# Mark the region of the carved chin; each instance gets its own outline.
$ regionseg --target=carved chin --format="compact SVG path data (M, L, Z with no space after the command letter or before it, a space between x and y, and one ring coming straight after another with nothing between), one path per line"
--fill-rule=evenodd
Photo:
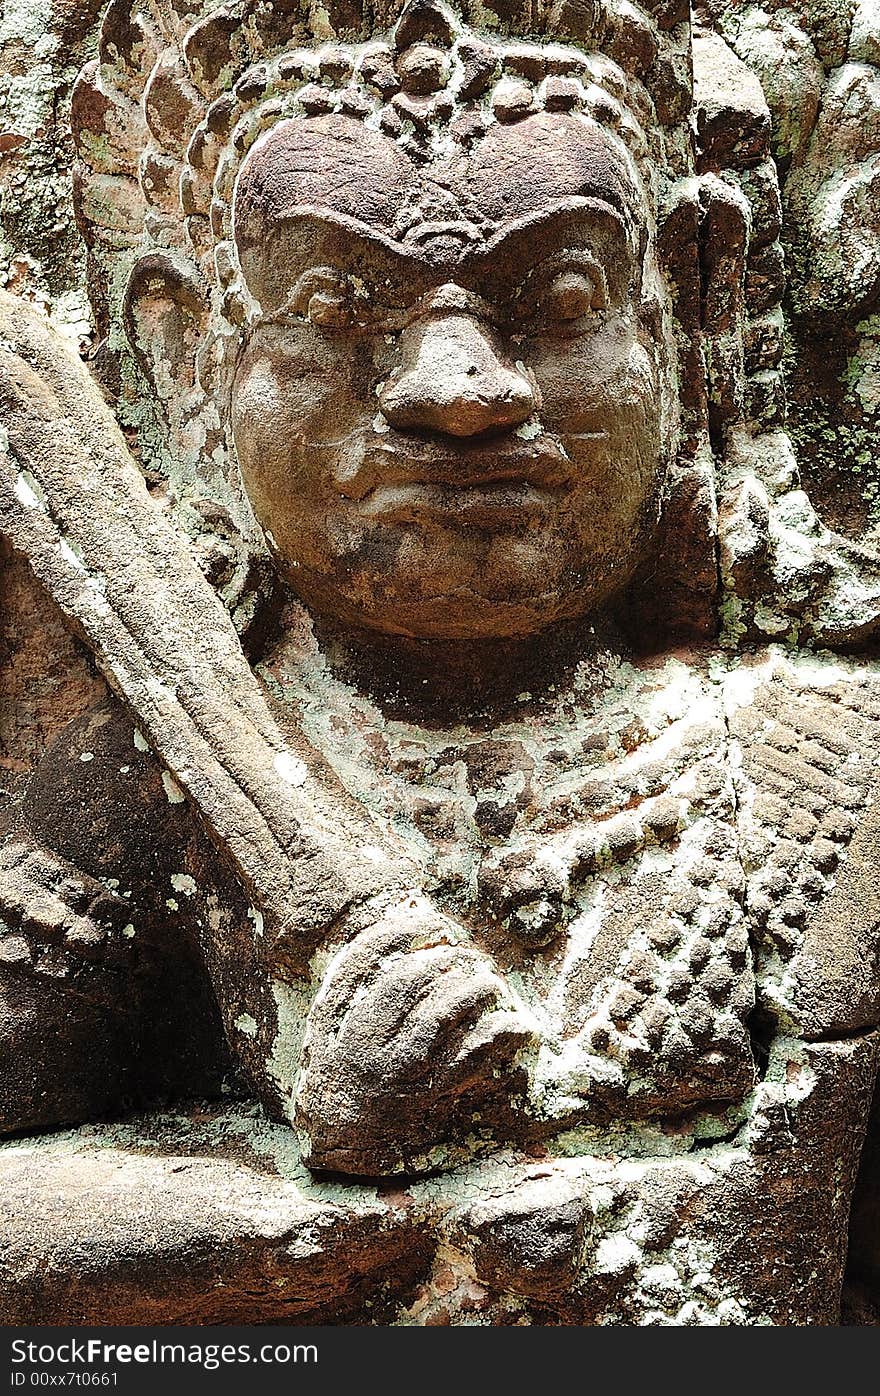
M339 527L327 531L321 566L307 566L276 553L276 564L302 599L315 611L354 626L428 639L491 639L533 635L559 621L597 610L629 580L644 535L641 528L619 540L573 537L569 520L550 517L527 519L525 527L487 532L458 527L406 528L394 522Z

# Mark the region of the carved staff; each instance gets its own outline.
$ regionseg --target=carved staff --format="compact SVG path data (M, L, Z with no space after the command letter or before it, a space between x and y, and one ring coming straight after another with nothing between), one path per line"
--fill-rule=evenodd
M229 618L178 533L152 502L116 423L87 370L73 350L39 313L3 292L0 356L0 412L4 423L0 461L0 528L30 561L35 573L94 652L109 682L130 706L151 745L198 809L221 846L228 848L275 938L271 957L298 966L341 915L381 892L399 891L419 881L404 855L341 790L320 755L298 734L285 741L270 713Z

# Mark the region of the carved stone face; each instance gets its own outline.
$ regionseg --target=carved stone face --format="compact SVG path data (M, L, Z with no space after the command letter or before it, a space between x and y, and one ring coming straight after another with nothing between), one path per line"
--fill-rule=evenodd
M233 389L232 428L245 487L281 569L315 610L357 625L424 637L475 638L534 633L555 620L595 609L627 582L654 520L661 473L662 352L645 325L650 301L658 324L657 291L645 270L646 210L629 165L615 139L585 116L543 112L511 125L495 124L464 149L419 165L388 137L343 114L281 121L250 153L238 181L234 231L241 267L258 312L245 336Z

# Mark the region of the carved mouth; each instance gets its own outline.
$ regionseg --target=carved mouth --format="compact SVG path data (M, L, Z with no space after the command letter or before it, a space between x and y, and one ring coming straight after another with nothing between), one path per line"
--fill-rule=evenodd
M478 485L434 485L421 482L376 486L360 503L360 515L383 522L410 523L438 522L476 529L526 529L557 506L559 491L537 488L521 480Z
M452 515L476 527L509 520L518 513L529 517L554 505L556 496L572 484L572 464L555 440L543 433L531 440L508 436L456 446L389 431L381 436L373 434L342 460L333 476L334 487L345 497L360 504L359 512L368 516L416 521L431 515Z

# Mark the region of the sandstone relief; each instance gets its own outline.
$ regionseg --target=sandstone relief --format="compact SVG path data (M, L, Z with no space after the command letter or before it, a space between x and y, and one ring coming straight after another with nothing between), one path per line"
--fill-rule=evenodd
M880 1126L872 1125L847 1231L880 1059L878 422L880 12L876 5L597 0L212 3L114 0L102 11L32 3L4 44L0 330L0 762L0 1202L8 1244L0 1262L3 1322L780 1325L874 1323L880 1270Z

